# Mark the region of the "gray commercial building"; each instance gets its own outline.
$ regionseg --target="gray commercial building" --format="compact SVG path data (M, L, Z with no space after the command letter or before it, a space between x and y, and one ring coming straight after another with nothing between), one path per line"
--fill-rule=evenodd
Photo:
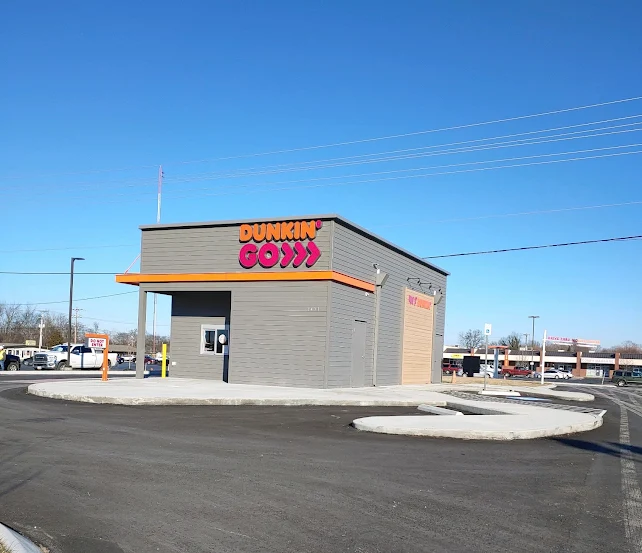
M138 359L144 359L147 298L149 292L169 295L172 299L170 376L222 380L233 383L312 387L320 388L440 382L445 313L447 272L338 216L324 215L276 219L152 225L142 227L140 272L117 275L116 281L139 286Z

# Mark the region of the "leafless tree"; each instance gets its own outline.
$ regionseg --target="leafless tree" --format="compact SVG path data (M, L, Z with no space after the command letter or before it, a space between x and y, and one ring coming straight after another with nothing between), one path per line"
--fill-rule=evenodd
M476 349L480 347L484 342L484 335L482 331L478 329L470 329L465 332L461 332L459 335L459 339L462 346L468 349Z
M510 350L519 350L522 345L521 337L517 332L513 332L508 335L504 337L499 340L499 345L508 346Z

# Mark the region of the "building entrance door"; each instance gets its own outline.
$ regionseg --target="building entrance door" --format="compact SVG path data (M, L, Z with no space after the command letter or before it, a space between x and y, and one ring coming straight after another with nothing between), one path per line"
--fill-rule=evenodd
M363 387L365 384L365 366L366 344L366 322L356 320L353 322L352 337L352 352L351 375L351 387Z

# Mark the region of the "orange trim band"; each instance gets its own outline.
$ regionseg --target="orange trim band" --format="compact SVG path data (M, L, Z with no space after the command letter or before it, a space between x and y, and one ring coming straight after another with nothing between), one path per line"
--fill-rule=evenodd
M199 282L248 282L271 281L325 281L329 280L370 292L375 292L375 285L371 283L334 271L288 271L280 273L270 272L218 273L157 274L148 274L132 273L116 275L116 282L137 285L142 283Z

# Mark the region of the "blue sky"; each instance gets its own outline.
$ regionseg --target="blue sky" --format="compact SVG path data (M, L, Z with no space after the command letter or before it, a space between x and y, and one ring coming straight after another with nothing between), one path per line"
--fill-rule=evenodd
M71 254L87 258L77 270L123 272L138 254L139 225L155 222L157 166L164 165L163 222L280 216L336 212L422 256L641 234L642 203L641 156L633 154L551 164L525 164L641 150L640 100L527 119L341 146L248 157L238 156L433 130L642 96L640 65L642 5L638 2L363 2L118 2L102 3L9 1L0 12L3 81L0 90L0 199L19 225L3 225L0 270L67 270ZM437 262L450 272L446 340L456 343L459 331L493 322L495 335L529 331L528 314L539 314L538 331L600 340L607 345L629 339L642 342L642 241L444 259ZM0 301L24 303L63 301L67 297L68 277L0 275ZM136 294L82 302L86 320L111 329L131 328L136 320ZM376 163L362 163L303 171L282 167L342 158L413 149L424 156ZM75 296L81 298L130 291L107 276L78 275ZM483 139L488 148L462 152L447 144ZM160 299L159 329L169 329L168 301ZM499 147L499 142L541 136L541 143ZM553 212L549 210L615 204L621 206ZM65 312L65 302L41 307ZM523 166L482 171L468 170L508 165ZM591 134L552 136L589 129ZM516 138L493 138L545 130ZM548 131L598 121L595 125ZM540 214L496 216L534 211ZM386 175L353 176L388 171ZM239 176L250 169L259 174Z

